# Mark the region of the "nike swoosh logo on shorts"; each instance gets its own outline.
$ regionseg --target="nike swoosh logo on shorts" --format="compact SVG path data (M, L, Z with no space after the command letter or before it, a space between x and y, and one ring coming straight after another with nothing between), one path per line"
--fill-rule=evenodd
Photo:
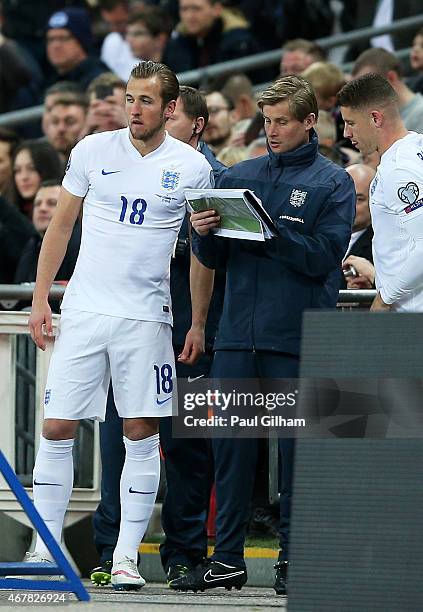
M165 399L163 400L159 400L157 397L156 400L157 404L160 405L161 405L167 402L173 398L171 397Z
M56 483L41 482L37 482L35 479L33 484L37 486L43 486L47 485L52 486L62 486L62 484Z
M204 581L207 582L211 582L219 580L224 579L232 578L236 576L242 575L244 572L243 570L241 571L234 572L230 574L218 575L214 575L211 570L208 570L204 576ZM208 576L210 576L210 580L206 580Z
M129 488L129 493L146 494L153 494L156 492L151 492L137 491L132 489L132 487Z
M188 376L188 383L191 383L205 376L203 375L199 375L201 376L193 377Z
M102 170L102 175L105 176L111 174L121 172L119 171L105 171L103 168Z

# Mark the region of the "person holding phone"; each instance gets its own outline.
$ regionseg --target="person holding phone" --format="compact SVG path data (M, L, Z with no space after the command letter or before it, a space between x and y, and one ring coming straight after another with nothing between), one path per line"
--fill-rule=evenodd
M84 127L82 132L80 138L90 134L119 129L123 128L127 126L127 119L125 111L125 94L126 84L117 76L111 72L107 72L100 75L93 80L88 87L87 92L89 99L89 107Z

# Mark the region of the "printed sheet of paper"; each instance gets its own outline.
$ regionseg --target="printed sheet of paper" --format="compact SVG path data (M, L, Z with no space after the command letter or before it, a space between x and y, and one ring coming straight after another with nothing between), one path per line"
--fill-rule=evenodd
M221 218L221 226L213 231L217 235L232 238L263 241L275 235L273 223L259 201L252 192L240 189L218 189L196 190L187 189L185 195L189 210L195 212L211 209L216 210Z

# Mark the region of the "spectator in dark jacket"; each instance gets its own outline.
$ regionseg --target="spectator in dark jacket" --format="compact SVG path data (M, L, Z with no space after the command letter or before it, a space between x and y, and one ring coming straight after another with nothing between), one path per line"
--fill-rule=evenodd
M181 72L200 67L245 56L257 52L258 48L250 29L249 24L242 14L229 9L224 9L221 3L216 0L180 0L179 7L181 21L172 35L164 55L163 62L170 66L175 72Z
M394 21L421 14L422 7L421 0L393 0L385 3L378 0L343 0L343 11L341 17L342 28L345 32L375 26L388 25ZM392 52L410 47L412 43L413 35L412 29L406 28L392 33L358 41L352 44L347 51L345 61L353 60L361 53L370 47L382 47Z
M83 9L79 8L67 8L53 14L48 21L46 34L47 56L50 63L57 72L52 81L65 80L77 82L84 90L97 75L109 70L99 59L90 54L92 50L92 37L89 14Z
M11 184L13 169L13 160L14 154L19 142L19 137L15 132L7 128L0 127L0 194L7 197L5 191Z
M369 285L367 279L362 278L356 269L352 275L351 265L355 268L350 256L362 258L373 265L372 243L373 233L369 204L369 195L370 185L375 175L375 170L370 166L363 164L354 164L347 167L346 170L353 179L356 192L356 212L350 241L343 264L344 274L347 272L340 289L353 288L371 288L371 284ZM358 276L354 276L356 271Z
M24 48L27 57L31 57L36 64L38 64L42 72L46 74L50 68L46 60L44 39L45 37L45 25L49 17L56 11L66 6L83 6L86 4L85 0L43 0L39 2L34 2L34 0L2 0L1 4L2 22L2 31L5 36L13 40L22 48Z
M0 114L15 109L14 105L15 95L21 87L28 84L31 80L31 72L25 62L23 55L14 41L8 40L0 33Z
M56 208L60 190L60 180L53 180L42 182L37 192L34 201L32 217L33 224L36 233L29 239L20 257L14 279L14 283L35 282L39 255L44 235L53 216ZM81 236L81 226L79 220L74 228L62 263L55 277L55 281L66 281L70 280L74 270L79 251ZM54 311L59 313L59 304L55 302L52 306ZM30 304L21 303L20 306L22 308Z
M17 207L7 201L4 197L0 196L0 284L7 284L13 282L16 269L19 259L26 244L31 237L35 234L35 229L29 219L20 212Z

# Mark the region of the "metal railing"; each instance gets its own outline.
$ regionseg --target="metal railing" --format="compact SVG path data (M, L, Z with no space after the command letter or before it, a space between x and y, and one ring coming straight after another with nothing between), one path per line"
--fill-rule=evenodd
M0 300L31 300L35 283L16 284L18 285L8 284L0 284ZM347 290L340 290L338 303L352 303L356 302L362 304L368 304L372 302L376 295L376 290L356 290L351 289ZM51 300L58 300L62 298L65 290L65 287L61 285L57 286L52 285L49 296Z
M177 74L181 85L204 83L210 78L230 72L242 72L272 65L279 63L281 56L281 48L264 52L243 58L219 63ZM387 34L410 29L416 29L423 24L423 14L394 21L390 24L379 27L367 27L348 33L342 33L315 40L324 50L361 41L383 34ZM41 118L44 106L40 105L35 107L6 113L0 116L0 126L18 126Z
M0 301L19 300L31 300L35 283L26 283L21 285L5 284L0 284ZM376 290L371 289L367 290L356 290L350 289L348 290L340 290L338 303L342 304L349 303L370 304L376 296ZM56 286L54 284L50 290L49 298L52 300L58 300L62 298L65 290L64 286L60 285Z

